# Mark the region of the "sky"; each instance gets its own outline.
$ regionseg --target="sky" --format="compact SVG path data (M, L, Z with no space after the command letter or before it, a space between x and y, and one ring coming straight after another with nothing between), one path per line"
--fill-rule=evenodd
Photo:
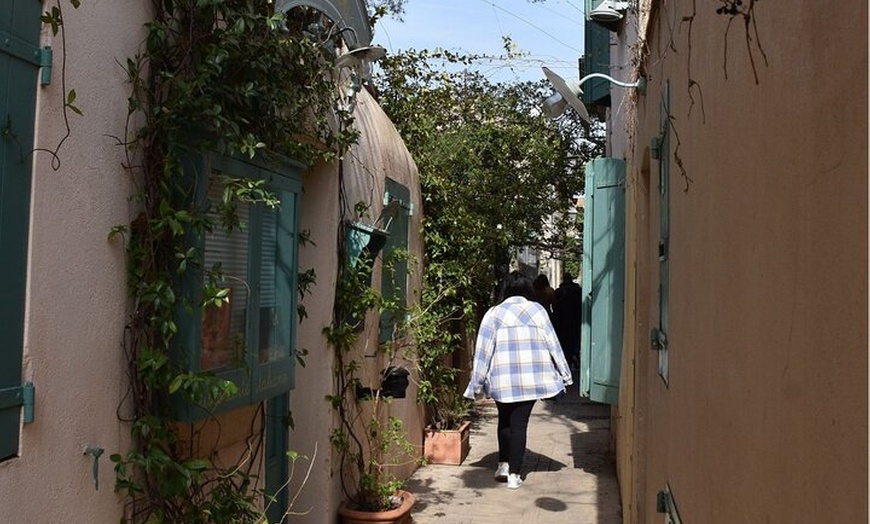
M532 3L526 0L407 0L402 22L386 17L375 25L373 43L385 47L390 54L409 49L430 49L440 48L472 54L504 55L502 36L510 36L518 49L528 55L508 62L495 62L483 65L480 69L491 81L535 81L545 79L540 67L545 65L566 79L578 80L578 60L583 52L583 0L548 0L542 3Z

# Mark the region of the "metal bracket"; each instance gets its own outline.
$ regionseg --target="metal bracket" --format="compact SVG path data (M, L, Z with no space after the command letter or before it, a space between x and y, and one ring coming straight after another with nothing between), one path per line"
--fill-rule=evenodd
M102 455L104 453L104 449L99 447L85 447L83 454L86 455L90 455L93 457L92 472L92 477L95 488L95 490L99 490L99 459Z
M34 422L34 412L35 390L34 385L29 382L21 386L8 388L0 389L0 409L23 406L23 421L25 424Z

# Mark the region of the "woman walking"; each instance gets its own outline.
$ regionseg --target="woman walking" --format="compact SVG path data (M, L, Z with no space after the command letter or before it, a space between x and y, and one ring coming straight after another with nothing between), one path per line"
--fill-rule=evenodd
M531 279L514 270L503 281L501 303L491 308L484 316L478 332L471 378L464 395L468 398L477 398L485 394L495 400L498 412L498 467L495 474L496 481L506 482L509 489L519 488L522 483L520 472L526 448L528 422L535 400L555 397L573 383L571 373L547 312L539 303L533 301L534 294Z

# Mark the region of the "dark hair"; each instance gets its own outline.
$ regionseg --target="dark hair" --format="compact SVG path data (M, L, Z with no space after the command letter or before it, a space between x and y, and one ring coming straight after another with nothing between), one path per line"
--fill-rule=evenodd
M538 290L544 289L550 285L549 280L547 276L543 274L539 274L533 282L533 289Z
M504 278L502 285L501 300L516 296L521 296L529 300L533 300L534 293L531 279L518 271L513 271Z

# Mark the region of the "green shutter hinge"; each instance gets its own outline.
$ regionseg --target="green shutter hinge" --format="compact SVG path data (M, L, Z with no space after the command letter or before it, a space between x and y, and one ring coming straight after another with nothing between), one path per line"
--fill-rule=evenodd
M658 257L660 262L665 262L668 258L668 251L669 245L667 239L661 239L658 245Z
M657 160L661 159L661 143L662 141L660 136L656 136L651 139L650 148L650 155L652 159Z
M53 53L50 46L46 46L39 50L39 64L41 68L41 85L44 86L51 84Z
M35 418L34 410L35 398L35 388L32 382L28 382L22 385L22 395L23 417L23 422L26 424L33 423Z
M20 386L2 389L0 389L0 409L13 408L21 406L23 409L23 423L32 423L34 420L34 411L35 389L32 383L28 382Z
M663 490L657 493L656 513L667 513L668 502L670 495L667 491Z
M663 513L667 515L666 524L682 524L682 522L678 512L674 498L669 489L668 487L658 492L657 497L656 509L657 513Z
M668 342L666 333L660 329L656 328L652 328L650 335L652 350L663 350L667 349Z

